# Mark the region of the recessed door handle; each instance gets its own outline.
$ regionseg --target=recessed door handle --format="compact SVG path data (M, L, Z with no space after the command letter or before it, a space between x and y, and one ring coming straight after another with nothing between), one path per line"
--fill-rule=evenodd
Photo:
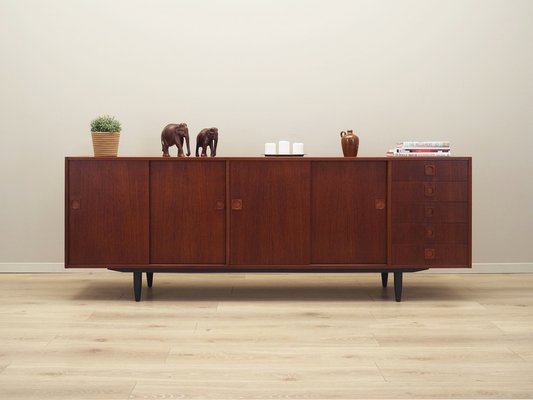
M433 248L426 248L424 251L424 257L426 260L435 259L436 254L435 253L435 249Z
M424 172L426 176L435 176L436 170L436 169L434 164L425 164L424 171Z
M386 204L384 199L376 199L375 202L375 209L380 210L386 209L385 208Z
M431 197L435 195L436 191L436 185L432 183L428 184L425 184L424 187L424 193L426 197Z
M81 208L81 204L80 200L76 199L72 199L70 203L70 208L73 210L79 210Z
M233 210L242 210L243 205L242 200L243 199L232 199L231 204L232 211Z
M216 210L224 210L225 208L225 206L224 201L221 200L217 200L216 203Z

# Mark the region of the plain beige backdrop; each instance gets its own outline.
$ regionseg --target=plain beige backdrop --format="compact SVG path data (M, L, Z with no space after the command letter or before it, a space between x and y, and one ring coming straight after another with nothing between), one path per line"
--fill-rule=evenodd
M360 156L381 156L399 140L451 140L454 156L473 156L473 256L475 265L498 264L503 271L516 264L533 270L533 166L533 0L304 1L108 0L0 0L0 202L0 271L17 271L33 266L62 265L63 255L64 156L93 155L88 122L98 114L114 114L123 124L119 156L160 156L160 131L166 123L188 122L193 139L200 128L216 126L220 129L218 156L260 156L265 142L284 140L304 142L306 153L313 156L341 156L339 131L353 128L361 137Z

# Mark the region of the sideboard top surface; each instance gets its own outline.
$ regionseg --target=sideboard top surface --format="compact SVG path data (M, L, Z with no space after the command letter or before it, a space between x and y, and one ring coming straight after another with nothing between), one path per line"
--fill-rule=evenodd
M251 157L162 157L153 157L146 156L128 157L100 157L78 156L65 157L66 160L106 161L121 160L135 160L179 162L196 161L286 161L343 161L347 162L362 161L407 161L421 160L422 161L440 161L453 160L457 161L462 160L471 160L471 157L354 157L327 157L295 156L273 156Z

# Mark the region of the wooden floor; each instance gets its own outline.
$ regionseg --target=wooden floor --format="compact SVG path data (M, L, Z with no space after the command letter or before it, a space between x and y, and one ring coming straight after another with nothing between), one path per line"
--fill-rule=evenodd
M152 290L143 285L143 301L133 302L132 275L115 272L87 273L53 274L0 274L0 399L170 399L177 398L242 399L467 398L533 398L533 274L494 275L405 274L403 302L396 304L392 287L382 289L379 274L238 274L214 275L155 274Z

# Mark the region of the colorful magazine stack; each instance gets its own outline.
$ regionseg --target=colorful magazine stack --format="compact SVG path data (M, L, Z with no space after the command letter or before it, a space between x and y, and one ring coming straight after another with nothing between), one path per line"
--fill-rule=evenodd
M406 141L397 143L396 148L388 151L386 156L405 157L416 157L451 156L450 141Z

